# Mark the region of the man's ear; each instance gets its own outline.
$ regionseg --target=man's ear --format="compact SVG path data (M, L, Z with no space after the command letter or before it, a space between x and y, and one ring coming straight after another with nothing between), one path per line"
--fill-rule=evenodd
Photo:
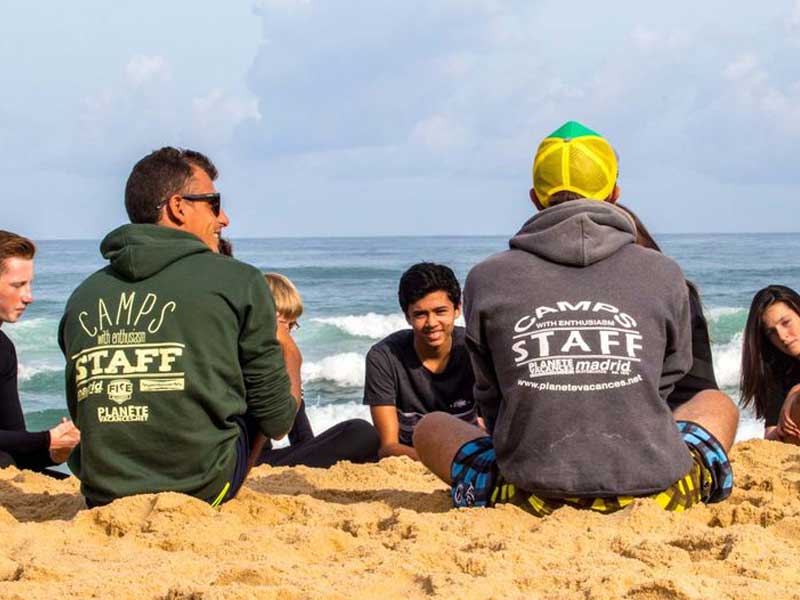
M610 196L609 197L608 202L613 204L617 202L620 197L621 193L619 186L615 184L614 188Z
M529 193L532 203L536 206L537 210L544 210L546 207L543 206L538 197L534 189L532 188L531 188Z
M185 202L180 195L174 194L165 202L162 208L161 221L167 221L179 226L184 225L186 218L184 211L185 207Z

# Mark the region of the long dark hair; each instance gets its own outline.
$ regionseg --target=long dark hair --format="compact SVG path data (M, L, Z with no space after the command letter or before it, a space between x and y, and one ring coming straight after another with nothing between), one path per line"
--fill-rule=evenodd
M633 210L619 203L615 203L617 207L629 215L635 224L637 236L636 244L663 254L663 252L649 231ZM697 304L702 307L702 303L700 297L699 292L695 284L688 280L685 281L690 295Z
M744 408L754 403L757 418L765 417L769 401L783 392L783 383L792 370L798 370L798 361L780 351L768 338L764 330L763 317L767 309L776 302L783 302L800 316L800 295L790 288L780 285L771 285L758 291L752 301L744 331L740 382L741 402Z

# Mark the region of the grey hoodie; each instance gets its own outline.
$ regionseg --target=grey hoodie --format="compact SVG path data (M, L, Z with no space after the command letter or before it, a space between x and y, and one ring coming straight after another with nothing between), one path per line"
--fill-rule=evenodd
M520 489L550 497L586 497L651 494L663 490L687 473L692 463L665 400L677 380L689 370L692 361L688 296L683 273L673 260L635 244L635 226L626 214L612 205L595 200L575 200L544 210L529 220L510 241L510 249L476 265L468 275L464 295L468 344L476 378L475 396L491 432L501 474Z

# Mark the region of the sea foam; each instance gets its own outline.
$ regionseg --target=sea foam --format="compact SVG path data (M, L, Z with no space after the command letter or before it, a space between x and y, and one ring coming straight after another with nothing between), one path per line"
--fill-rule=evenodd
M315 434L319 434L334 425L343 421L355 418L361 418L371 422L369 407L355 402L350 402L342 404L334 404L310 405L305 408Z
M63 366L44 365L39 364L33 365L18 364L18 382L23 383L32 379L38 375L59 372L63 372L64 368Z
M349 335L357 337L365 337L373 339L381 339L395 331L409 327L404 317L400 314L379 314L371 312L363 315L354 315L314 318L310 321L334 326Z
M3 330L14 343L18 354L26 352L41 352L45 351L60 356L57 335L59 320L43 317L24 318L18 322L5 324Z
M370 312L362 315L354 315L311 318L312 322L330 325L337 328L350 336L374 339L381 339L396 331L409 328L404 316L398 312L394 314L379 314ZM456 325L464 326L464 319L462 315L456 321Z
M716 378L719 385L724 388L736 388L739 384L741 362L742 332L738 332L727 344L716 345L712 346L713 361Z
M746 308L721 306L723 307L715 307L707 308L703 311L707 321L711 322L727 316L740 315L738 314L746 315L748 311Z
M763 437L764 429L764 424L762 420L757 420L751 415L742 414L740 419L735 441L739 442L751 439L759 439Z
M360 387L364 385L365 375L365 356L355 352L347 352L328 356L316 362L305 362L302 367L302 378L304 382L325 381L331 381L341 386L354 387Z

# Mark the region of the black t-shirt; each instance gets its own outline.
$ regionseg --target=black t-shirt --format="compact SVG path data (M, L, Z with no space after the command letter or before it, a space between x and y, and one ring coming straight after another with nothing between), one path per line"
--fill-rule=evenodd
M667 399L667 403L672 411L689 400L701 391L708 389L719 389L714 373L709 335L706 321L702 312L702 306L695 294L689 293L690 308L693 362L690 371L679 381L675 385L673 390Z
M463 327L455 327L450 358L444 371L436 375L423 366L413 346L413 334L411 330L401 330L390 335L372 347L367 355L364 400L364 405L393 405L397 408L399 424L399 442L411 446L414 427L424 414L436 411L443 411L475 424L477 415L473 394L474 378L465 342L465 331Z
M19 399L17 385L17 376L18 364L14 345L4 332L0 331L0 451L10 454L20 468L38 469L54 464L49 456L50 432L27 432Z
M766 407L765 420L765 427L772 427L778 425L781 409L786 398L791 388L800 383L800 367L794 366L787 371L783 379L775 384L773 393L771 393Z

